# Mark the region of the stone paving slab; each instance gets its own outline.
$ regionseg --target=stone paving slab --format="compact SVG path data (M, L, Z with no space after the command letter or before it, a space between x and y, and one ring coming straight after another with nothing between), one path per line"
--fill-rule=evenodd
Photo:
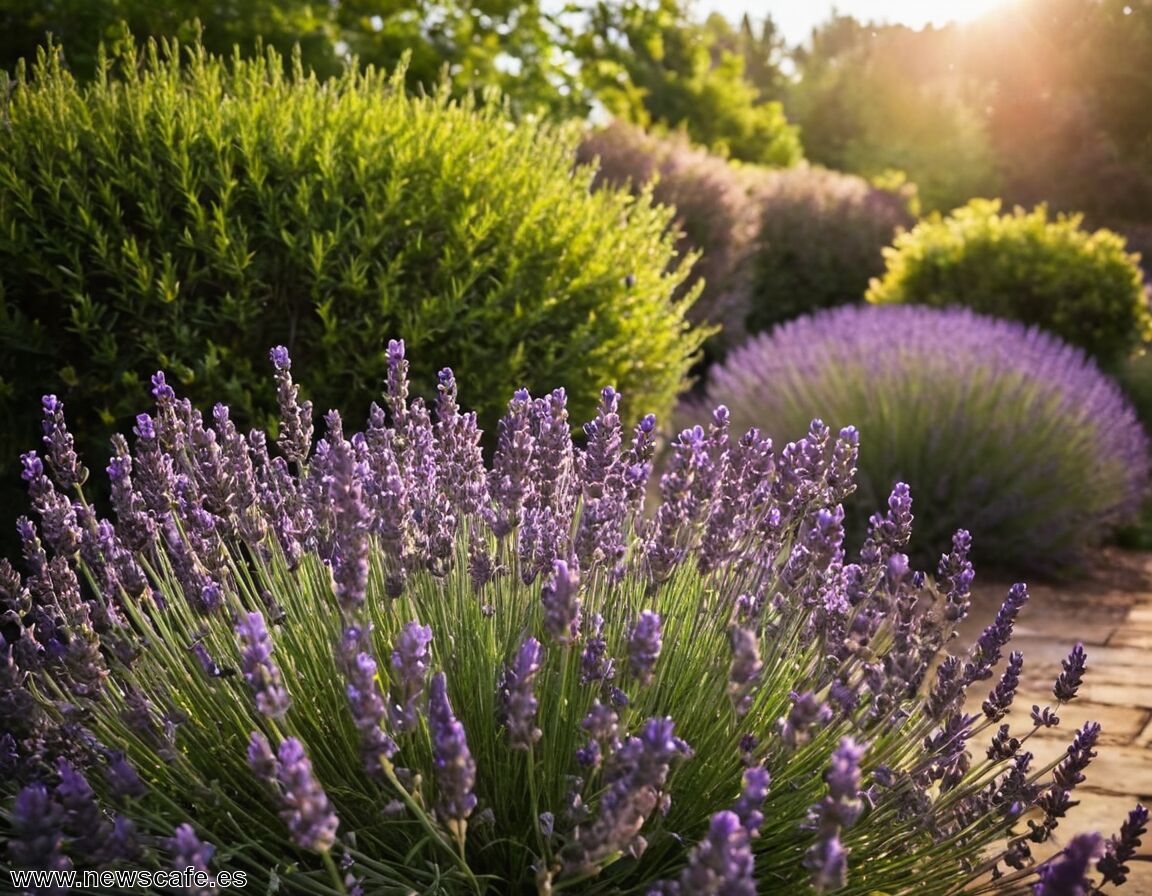
M1076 700L1060 709L1061 726L1032 735L1026 743L1040 764L1059 760L1077 730L1086 720L1098 721L1103 726L1097 754L1074 796L1080 800L1049 844L1035 849L1039 859L1057 852L1074 832L1094 829L1110 837L1138 801L1152 807L1152 555L1110 549L1103 552L1101 564L1079 582L1030 585L1030 600L1021 613L1011 647L1025 652L1021 688L1007 721L1018 737L1031 730L1030 711L1032 704L1052 705L1051 687L1063 659L1077 641L1084 643L1088 658L1086 678ZM961 651L991 621L1008 587L1006 583L980 584L974 591L973 610L952 650ZM1152 831L1132 863L1128 884L1117 891L1122 896L1152 896ZM976 712L995 679L973 690L967 711ZM984 746L974 742L971 746L977 760Z

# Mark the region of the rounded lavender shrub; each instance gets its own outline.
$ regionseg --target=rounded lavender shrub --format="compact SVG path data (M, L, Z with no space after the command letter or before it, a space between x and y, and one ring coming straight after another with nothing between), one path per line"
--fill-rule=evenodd
M1149 480L1148 443L1134 412L1116 385L1081 351L1040 330L955 309L853 306L805 317L750 341L712 373L706 399L729 406L734 424L756 426L776 438L794 438L816 417L833 427L857 426L862 447L855 525L861 531L867 514L897 481L908 482L918 497L917 547L920 556L942 547L960 525L972 532L977 558L1009 568L1048 571L1075 563L1083 552L1138 509Z
M313 425L282 350L272 352L283 419L275 452L262 432L240 433L220 404L208 420L155 376L155 411L137 417L134 444L118 438L109 468L116 519L101 519L83 497L60 403L44 403L56 433L23 463L37 522L20 520L24 574L0 562L0 871L139 868L243 874L252 891L309 894L618 894L977 893L992 872L1024 894L1034 882L1051 893L1070 875L1120 882L1147 820L1137 806L1110 841L1091 833L1045 864L1032 863L1029 849L1059 826L1094 751L1100 726L1084 726L1059 764L1037 769L1003 719L1021 672L1015 652L995 686L990 681L1028 591L1016 585L995 620L965 654L941 656L952 626L966 615L972 570L962 532L933 580L908 568L911 496L898 486L853 563L843 553L842 502L852 490L856 435L816 426L800 441L778 447L755 431L732 440L725 411L676 438L655 506L648 508L654 421L623 430L616 391L606 388L583 447L572 445L564 393L512 396L491 467L484 465L474 415L460 413L452 372L442 370L435 410L409 399L404 346L392 343L385 401L353 435L334 411L315 450L304 436ZM1074 651L1035 725L1050 727L1083 678L1085 653ZM205 878L194 893L243 886ZM986 695L982 715L963 712Z

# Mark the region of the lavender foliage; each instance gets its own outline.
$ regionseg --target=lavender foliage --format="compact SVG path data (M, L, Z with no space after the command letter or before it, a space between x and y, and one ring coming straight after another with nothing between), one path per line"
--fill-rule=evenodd
M261 888L316 892L534 892L785 893L853 887L894 893L928 884L960 893L992 865L1020 872L1018 889L1123 881L1147 822L1138 809L1099 851L1080 842L1040 867L1030 851L1066 822L1100 738L1086 725L1061 760L1045 769L1024 749L1029 733L1008 723L1024 660L1008 646L1028 592L1018 585L971 648L948 651L953 626L969 613L974 538L958 530L932 577L909 560L913 489L897 483L853 555L843 513L866 437L813 420L799 440L778 445L756 430L734 435L726 408L678 436L659 483L651 482L658 429L647 417L629 433L619 419L619 393L607 388L582 444L571 441L565 392L514 395L491 469L486 470L474 418L460 410L453 374L441 371L434 413L409 385L403 344L388 345L386 393L361 432L333 411L316 446L284 351L272 356L285 407L279 451L262 432L242 433L223 404L202 416L158 375L152 382L155 411L137 418L135 441L114 441L112 519L85 502L81 482L54 482L37 453L23 458L34 517L20 520L21 564L0 564L0 863L39 869L242 865ZM1055 687L1056 707L1035 708L1036 727L1058 726L1057 708L1079 689L1087 664L1077 647ZM52 405L48 468L72 468L61 410Z
M801 318L748 342L712 372L705 400L729 406L734 426L756 425L777 440L802 432L813 415L836 427L851 423L860 430L859 487L872 501L899 478L934 501L918 514L915 555L927 558L960 526L971 530L977 556L1006 568L1029 570L1074 565L1084 550L1137 511L1148 489L1148 442L1132 408L1117 386L1083 352L1042 331L956 309L943 310L914 306L850 306ZM854 518L857 532L871 507L859 507Z

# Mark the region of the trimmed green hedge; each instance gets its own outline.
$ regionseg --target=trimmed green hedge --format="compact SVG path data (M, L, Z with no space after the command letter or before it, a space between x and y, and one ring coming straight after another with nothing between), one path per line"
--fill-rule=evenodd
M1148 335L1150 317L1137 255L1127 253L1124 237L1107 230L1085 231L1080 215L1059 215L1051 221L1043 204L1029 212L1019 207L1002 216L1000 200L975 199L943 218L936 213L896 239L893 247L885 250L887 269L882 277L873 281L866 298L875 304L902 303L940 306L963 305L982 313L1043 327L1097 357L1106 366L1111 367Z
M453 365L464 397L491 429L513 389L567 387L573 422L593 417L602 385L613 384L624 394L625 416L669 411L701 341L683 317L695 293L673 300L688 272L673 257L668 212L618 191L590 191L591 171L570 168L576 134L543 126L512 126L494 109L481 110L440 97L406 97L401 73L353 72L323 84L269 51L265 59L223 61L198 48L150 47L142 54L127 48L88 85L78 86L51 52L12 85L0 142L0 418L13 422L0 432L0 462L10 483L16 453L37 445L40 394L59 393L94 462L106 455L105 434L128 425L155 369L165 368L179 391L197 402L224 400L243 424L272 422L264 360L271 345L287 344L318 411L339 406L361 417L385 380L387 339L403 338L412 350L414 382L435 384L437 368Z

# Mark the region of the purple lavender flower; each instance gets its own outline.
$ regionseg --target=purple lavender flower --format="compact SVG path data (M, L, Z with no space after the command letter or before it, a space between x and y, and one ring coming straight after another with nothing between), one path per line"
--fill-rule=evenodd
M275 369L280 415L280 433L277 443L286 460L304 463L310 453L313 430L312 415L312 405L310 401L299 402L299 387L293 383L290 371L291 363L288 351L283 345L271 349L270 358Z
M66 870L72 867L71 860L63 853L63 836L64 810L41 782L35 782L24 787L17 795L12 809L11 820L12 836L8 843L8 858L17 866L23 869Z
M406 624L397 638L391 660L393 675L390 713L393 726L399 732L407 732L415 729L419 724L418 703L423 693L429 669L430 657L429 647L433 636L430 626L422 626L417 620Z
M169 865L171 869L182 872L189 867L201 872L210 873L211 863L216 851L215 846L205 841L200 840L191 824L183 823L176 828L173 836L168 842L168 848L171 854ZM216 887L198 888L188 891L195 896L206 896L216 892Z
M536 639L529 637L522 643L513 665L505 670L499 685L502 723L506 728L510 745L516 749L527 750L541 737L541 730L536 725L538 702L534 692L535 678L541 667L543 649Z
M147 789L136 770L126 758L123 753L117 751L110 754L103 769L105 780L114 799L121 800L139 798L146 793Z
M322 787L313 775L311 765L300 742L294 738L287 738L281 743L277 753L277 778L281 786L281 799L284 806L281 816L287 825L293 840L299 847L316 852L327 852L334 843L339 822Z
M1097 833L1075 835L1062 852L1039 867L1039 882L1033 886L1033 896L1089 896L1093 891L1091 882L1087 878L1090 864L1101 856L1104 850L1104 839Z
M763 665L759 653L759 642L756 632L750 629L737 627L731 631L732 658L728 678L728 692L733 701L738 717L748 713L752 700L751 692L758 680Z
M862 811L859 789L860 781L860 762L867 749L846 736L833 753L830 766L825 775L828 791L827 795L810 810L810 822L818 838L806 855L803 865L812 871L811 884L820 893L841 888L847 883L847 854L840 841L841 830L854 824Z
M1058 764L1053 773L1054 783L1067 790L1071 790L1085 779L1083 772L1096 755L1094 749L1102 727L1096 722L1087 722L1078 732L1067 749L1064 759Z
M332 479L330 498L336 526L332 564L333 577L337 600L346 612L354 612L364 603L369 572L368 549L369 514L363 498L363 486L352 447L347 441L339 441L332 446L329 456L331 461L330 472Z
M662 626L660 616L652 611L646 610L641 613L629 634L628 645L629 667L631 673L643 686L651 681L655 664L661 651L662 643Z
M738 817L740 822L747 831L750 837L756 837L764 820L762 809L771 781L771 774L762 766L757 765L747 768L743 775L743 787L741 795L733 807L733 811Z
M688 864L679 877L679 892L686 896L756 896L757 888L754 875L755 861L751 848L749 834L735 813L727 810L716 813L711 817L707 836L689 852Z
M1082 643L1077 643L1067 658L1062 661L1063 670L1056 680L1053 690L1055 697L1062 702L1068 702L1075 698L1082 681L1086 666L1086 654Z
M787 716L777 720L777 730L784 743L793 748L805 743L810 739L812 729L824 726L832 719L832 712L826 703L820 701L814 692L808 691L801 694L793 692L789 695L793 705Z
M685 742L674 735L674 725L670 718L652 718L647 721L638 735L629 737L606 759L604 775L608 788L601 797L596 814L589 823L578 827L573 842L565 849L564 866L568 873L580 873L595 870L604 859L616 852L630 852L637 856L645 847L639 833L648 817L659 807L672 762L691 756L691 750Z
M48 459L59 487L65 490L83 485L87 479L88 471L80 462L75 450L73 437L66 427L63 411L63 403L54 395L45 395L42 400L43 412L43 443L46 449Z
M476 779L476 765L469 750L463 725L455 717L448 697L444 672L438 672L432 678L429 695L428 718L432 736L433 754L438 792L438 814L456 833L457 839L462 839L465 822L476 806L477 800L473 792Z
M1022 652L1015 651L1010 654L1008 664L999 681L983 704L982 709L987 718L992 721L1000 721L1009 711L1019 683L1024 658Z
M1141 844L1141 837L1146 833L1149 816L1148 808L1138 803L1125 820L1118 835L1113 835L1105 845L1104 852L1096 866L1103 879L1101 883L1111 883L1118 886L1126 882L1130 870L1125 863L1134 857L1137 849Z
M607 645L606 641L602 636L604 620L601 614L594 614L591 634L587 638L581 657L581 672L580 681L582 685L592 681L610 681L614 676L614 661L606 657Z
M371 775L381 772L381 759L391 759L397 751L397 744L382 730L388 711L377 678L377 663L367 652L359 652L345 664L346 692L355 725L360 735L360 750L364 767Z
M567 562L557 559L553 564L553 577L541 588L541 600L544 611L543 623L546 632L558 643L565 644L578 634L580 621L579 574L575 568L570 568Z
M277 778L277 759L267 738L260 731L252 731L250 737L249 745L247 751L247 761L256 778L269 787L275 787Z
M258 710L263 714L272 718L283 718L290 705L290 698L283 686L279 669L272 660L272 642L265 625L263 614L252 612L243 617L235 628L243 646L241 654L241 669L253 692Z

